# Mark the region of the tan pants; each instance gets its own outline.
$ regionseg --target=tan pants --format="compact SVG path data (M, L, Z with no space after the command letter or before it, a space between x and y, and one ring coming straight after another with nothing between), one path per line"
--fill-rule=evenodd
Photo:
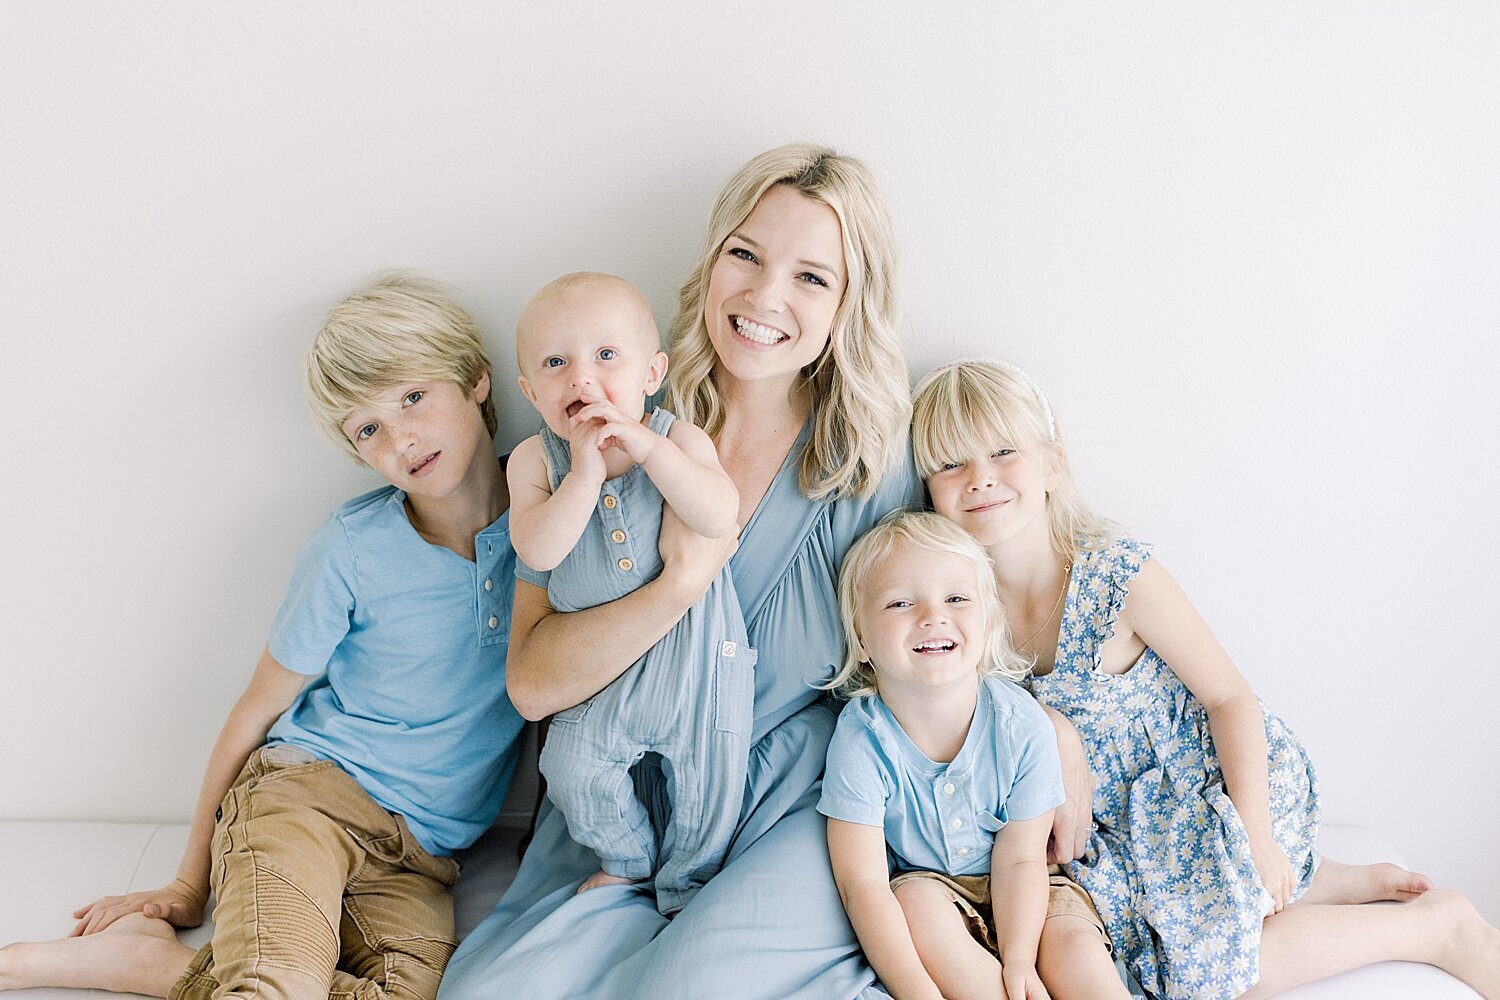
M953 876L929 871L909 871L896 876L888 883L893 891L903 883L916 880L930 880L940 885L950 899L962 912L972 937L998 958L998 951L994 928L990 876ZM1046 919L1058 916L1075 916L1087 921L1099 931L1107 948L1113 948L1110 939L1099 914L1086 890L1066 875L1060 865L1048 865L1049 889Z
M448 891L458 875L454 860L434 857L421 848L402 819L383 810L352 778L331 761L316 760L296 747L279 745L255 751L222 802L212 841L210 881L217 899L213 940L199 951L170 993L171 1000L206 1000L211 997L344 998L434 998L443 971L456 946L452 901Z

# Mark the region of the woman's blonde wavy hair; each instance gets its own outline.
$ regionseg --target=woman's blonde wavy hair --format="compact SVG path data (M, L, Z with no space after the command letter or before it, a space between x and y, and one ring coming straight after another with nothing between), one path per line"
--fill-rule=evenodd
M888 515L851 547L843 562L838 579L838 599L847 648L842 666L830 681L818 686L846 699L877 694L877 665L858 659L861 645L859 601L872 570L899 548L908 547L926 552L959 555L973 566L976 582L976 596L983 610L989 634L978 667L979 677L998 675L1014 681L1026 676L1032 665L1012 648L991 561L985 549L957 524L934 512L899 510Z
M824 352L801 373L811 384L813 432L800 466L800 489L809 499L826 500L839 496L868 497L905 451L910 408L907 371L896 329L895 246L889 213L868 169L858 160L815 144L788 144L757 155L725 182L711 213L702 258L680 290L678 309L670 327L669 405L677 414L716 436L724 421L724 405L713 375L716 357L705 326L704 310L711 272L726 239L750 214L768 189L780 183L830 207L840 220L847 280Z
M1048 493L1047 506L1051 543L1056 552L1069 559L1105 543L1118 530L1083 503L1072 477L1062 439L1037 386L1021 375L989 360L969 360L936 369L917 383L913 404L912 448L918 472L925 481L949 463L962 463L979 451L1003 443L1022 452L1055 458L1058 476Z

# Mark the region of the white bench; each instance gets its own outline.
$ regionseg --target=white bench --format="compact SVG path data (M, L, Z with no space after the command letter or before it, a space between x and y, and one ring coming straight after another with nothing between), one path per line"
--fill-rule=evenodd
M62 936L72 928L71 910L106 893L119 893L164 885L172 880L186 840L186 825L168 825L67 822L0 822L0 944L21 940L41 940ZM1478 994L1435 968L1408 963L1387 962L1325 980L1287 993L1288 1000L1472 1000ZM457 929L462 938L487 915L515 873L520 829L497 826L462 856L463 874L455 891ZM1385 836L1359 827L1326 826L1320 844L1326 854L1346 863L1401 862L1400 856ZM83 992L47 989L13 992L5 1000L80 1000ZM209 924L182 934L183 943L196 947L209 939ZM90 996L121 996L89 990Z

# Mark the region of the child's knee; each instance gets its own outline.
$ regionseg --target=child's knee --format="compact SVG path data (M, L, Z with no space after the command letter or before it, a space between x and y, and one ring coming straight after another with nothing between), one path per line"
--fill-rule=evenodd
M1108 955L1108 945L1103 935L1097 927L1081 917L1066 914L1048 917L1044 923L1039 945L1039 960L1044 962L1071 963L1094 954Z
M935 913L954 909L952 899L945 887L933 880L921 878L904 881L894 889L894 894L909 923L922 920Z

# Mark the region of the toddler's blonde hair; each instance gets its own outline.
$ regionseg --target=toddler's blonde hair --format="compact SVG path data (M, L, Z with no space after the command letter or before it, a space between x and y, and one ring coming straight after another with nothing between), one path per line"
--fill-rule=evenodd
M670 326L669 405L677 415L716 435L724 422L724 403L712 375L716 357L705 326L704 308L711 272L727 238L751 213L769 188L782 184L832 208L841 223L846 283L823 354L802 373L812 383L813 431L799 470L800 489L809 499L826 500L842 494L866 499L903 455L910 410L906 368L896 329L895 243L888 211L868 169L858 160L817 144L789 144L769 150L750 160L725 183L712 210L702 257L680 291L677 312Z
M832 690L844 699L877 694L878 665L860 660L859 599L873 569L899 548L910 547L926 552L958 555L972 565L976 581L976 595L984 613L988 636L978 667L980 677L996 675L1017 681L1027 675L1031 664L1016 653L1009 641L1007 623L998 595L993 565L984 549L957 524L933 512L898 510L888 515L851 547L843 562L838 579L838 597L846 644L844 663L832 679L819 687Z
M472 318L447 295L441 285L407 272L387 274L368 288L350 295L333 307L306 354L306 398L320 430L344 453L364 465L341 425L355 409L372 405L380 394L414 380L452 380L469 394L481 376L493 370ZM498 427L491 397L477 400L491 438Z
M1055 422L1036 385L1006 366L983 360L969 360L936 369L917 383L913 404L912 448L919 475L926 481L950 463L959 463L1001 444L1057 463L1057 479L1048 494L1049 531L1054 550L1069 559L1086 550L1096 548L1112 537L1113 527L1089 508L1078 494Z

